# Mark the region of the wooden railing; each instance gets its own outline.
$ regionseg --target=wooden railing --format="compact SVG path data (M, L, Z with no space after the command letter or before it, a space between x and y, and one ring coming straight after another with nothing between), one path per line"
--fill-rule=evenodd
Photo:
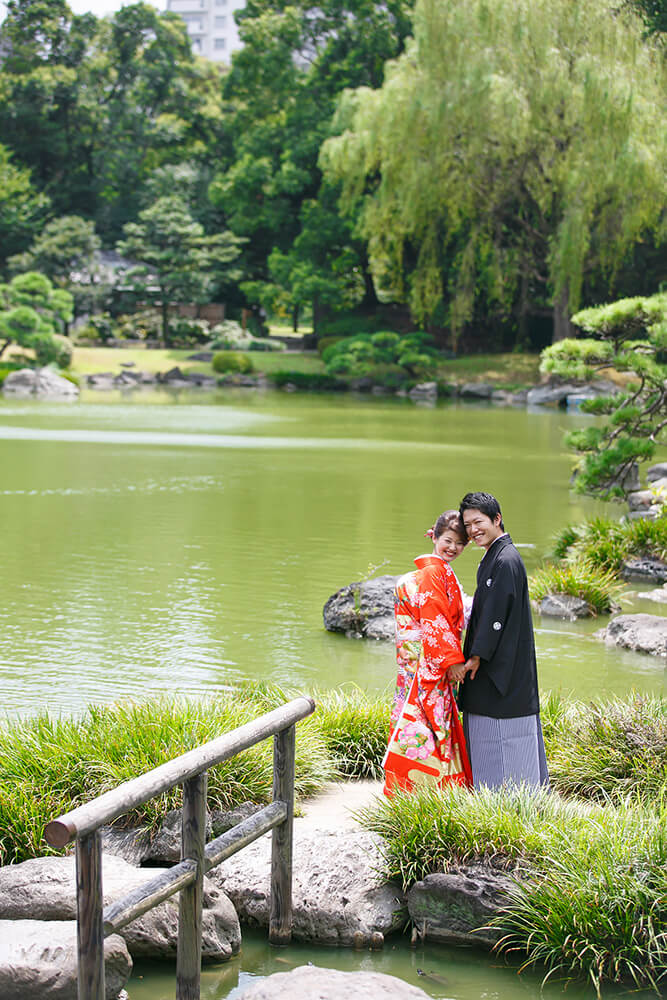
M272 848L269 938L273 944L287 944L291 937L292 913L292 833L294 800L295 724L315 711L315 702L302 696L248 723L127 782L47 824L44 837L53 847L62 848L76 838L78 979L78 1000L105 1000L104 939L179 891L176 1000L200 1000L203 882L205 873L267 832L273 830ZM103 909L101 827L182 782L183 788L181 862ZM274 744L273 802L208 844L205 843L207 770L273 735Z

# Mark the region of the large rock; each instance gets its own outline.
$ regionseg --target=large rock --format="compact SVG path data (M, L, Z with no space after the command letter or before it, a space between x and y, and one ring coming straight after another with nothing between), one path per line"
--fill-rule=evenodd
M43 921L72 920L76 917L75 864L73 856L36 858L17 865L0 868L0 920L24 920L30 918ZM120 930L132 957L172 958L176 953L178 930L178 897L174 896ZM240 949L240 928L234 907L222 891L209 880L205 878L202 955L209 960L222 961L230 959ZM103 885L105 906L117 900L161 873L162 869L136 869L120 858L103 855Z
M343 632L349 636L357 638L367 637L379 639L394 639L394 589L398 576L384 575L369 580L353 583L340 589L327 600L323 610L324 626L329 631Z
M627 580L641 582L650 582L663 583L667 582L667 565L658 559L646 558L637 558L625 562L622 567L621 572L622 577Z
M434 380L429 382L419 383L409 390L408 396L414 401L424 401L433 402L437 399L438 391L437 383Z
M526 400L528 405L533 405L564 404L569 394L576 394L579 390L578 386L567 383L559 385L547 384L534 387L528 391Z
M75 921L47 921L28 919L24 920L0 920L0 997L4 1000L77 1000L77 934ZM115 1000L129 979L133 966L124 939L118 935L112 935L105 940L105 1000Z
M667 584L660 588L646 592L642 592L638 595L643 599L650 600L659 603L667 603Z
M539 604L538 608L539 614L571 621L585 617L590 617L593 613L589 604L580 598L565 594L556 593L547 595Z
M274 974L251 986L240 995L239 1000L325 1000L399 1000L428 1000L428 995L420 989L390 975L372 972L346 972L313 966L301 966L289 972Z
M459 389L459 394L462 398L481 399L486 400L491 399L496 387L490 383L481 383L469 382L461 385Z
M648 468L646 475L647 481L652 483L661 479L667 477L667 462L661 462L663 463L658 463Z
M31 369L26 368L9 373L5 379L2 387L4 394L20 397L27 397L73 399L79 396L79 389L77 385L57 374L49 368Z
M405 920L405 899L400 889L392 883L379 884L377 874L381 861L378 838L367 832L358 830L334 831L300 824L296 819L294 829L293 896L293 936L298 939L333 945L381 944L384 936L399 928ZM268 926L271 842L270 836L265 836L223 863L209 875L233 901L242 923L264 927Z
M491 948L496 944L502 934L496 929L488 926L489 922L500 913L507 903L512 881L506 876L478 866L467 868L454 872L431 874L410 888L407 899L410 918L420 937L452 944L476 945Z
M667 617L657 616L646 614L636 614L632 615L622 615L612 619L606 628L594 634L603 640L608 644L614 644L633 650L649 653L654 655L667 656Z

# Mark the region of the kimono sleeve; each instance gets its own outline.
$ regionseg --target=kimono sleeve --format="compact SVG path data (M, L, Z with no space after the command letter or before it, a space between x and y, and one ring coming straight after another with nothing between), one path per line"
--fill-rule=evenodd
M468 656L479 656L481 660L488 661L492 659L503 636L515 602L517 598L517 583L516 574L511 563L499 563L494 568L493 577L478 614L473 637Z
M464 662L459 636L455 632L446 613L446 594L435 587L434 592L428 592L421 595L421 604L420 625L422 637L422 668L430 674L431 679L437 679L445 675L450 666Z

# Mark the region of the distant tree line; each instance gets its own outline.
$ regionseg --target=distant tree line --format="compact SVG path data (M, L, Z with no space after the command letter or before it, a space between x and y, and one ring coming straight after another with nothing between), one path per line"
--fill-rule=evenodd
M0 278L36 271L73 296L75 312L103 310L107 288L96 268L100 248L117 249L134 262L122 282L142 302L226 301L231 312L260 307L298 323L306 309L319 335L339 316L395 308L408 332L413 322L453 349L536 348L568 334L570 313L613 297L652 294L665 278L667 139L664 116L666 15L664 0L636 0L625 5L607 0L492 0L321 0L317 3L251 0L237 16L243 46L228 68L193 56L183 20L140 1L104 19L73 14L64 0L9 0L0 39Z

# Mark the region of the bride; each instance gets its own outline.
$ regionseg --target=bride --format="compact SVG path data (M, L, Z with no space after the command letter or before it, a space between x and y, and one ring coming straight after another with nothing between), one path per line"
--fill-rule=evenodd
M449 510L442 513L427 534L433 541L433 553L415 558L416 569L398 579L395 592L396 648L398 671L388 747L383 762L385 773L384 794L391 796L396 789L408 790L421 783L442 786L449 782L472 785L472 777L461 724L448 674L449 668L462 665L461 636L465 620L464 596L450 563L461 554L468 540L459 511Z

